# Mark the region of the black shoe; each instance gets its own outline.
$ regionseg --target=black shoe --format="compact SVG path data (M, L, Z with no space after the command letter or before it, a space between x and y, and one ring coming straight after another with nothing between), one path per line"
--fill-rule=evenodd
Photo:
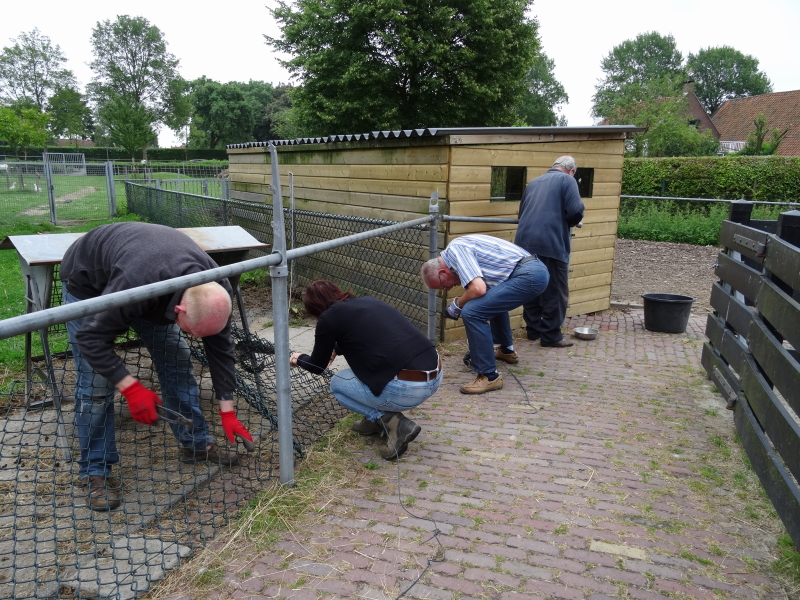
M539 342L542 347L547 347L564 348L573 346L574 344L573 342L563 339L556 342L551 342L547 343L543 341Z
M527 339L531 341L536 341L540 340L540 334L531 333L527 333Z
M380 450L381 456L386 460L395 460L404 454L408 447L408 444L416 438L421 431L421 427L401 413L387 413L383 415L384 420L390 414L391 416L388 421L384 421L389 432L387 446Z
M351 430L361 435L367 436L383 432L383 427L380 423L371 421L365 417L360 421L355 423L351 426Z
M467 351L463 357L463 362L465 366L470 367L471 365L471 358L470 351Z

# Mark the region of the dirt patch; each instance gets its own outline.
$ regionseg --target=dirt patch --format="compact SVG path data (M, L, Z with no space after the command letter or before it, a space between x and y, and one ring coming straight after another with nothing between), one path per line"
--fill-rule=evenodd
M721 248L712 246L702 246L675 243L617 239L611 299L616 302L642 303L641 294L654 292L659 293L673 293L691 296L697 299L693 306L693 312L702 313L712 310L709 303L712 286L718 279L714 274L714 264Z
M96 188L92 186L86 186L76 191L59 196L54 199L57 202L69 203L75 200L81 199L95 192Z

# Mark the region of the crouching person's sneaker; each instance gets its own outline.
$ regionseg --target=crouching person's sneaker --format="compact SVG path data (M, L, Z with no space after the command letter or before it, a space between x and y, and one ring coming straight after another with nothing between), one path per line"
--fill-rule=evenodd
M118 487L109 487L108 482L106 477L101 475L91 475L82 480L87 492L87 503L91 510L98 511L107 511L118 507L121 503L120 496L120 491Z
M201 449L184 448L182 452L181 461L185 463L203 462L207 462L229 466L238 465L240 457L234 450L219 446L212 442L207 449Z
M351 430L361 435L367 436L379 433L383 433L383 428L382 423L371 421L365 417L362 420L355 423L351 426Z
M490 380L485 374L479 374L473 382L461 386L460 389L461 393L466 394L480 394L501 389L503 385L502 375L498 375L494 380Z
M382 457L386 460L395 460L404 454L408 447L408 444L416 438L421 431L421 427L401 413L386 413L381 417L388 431L388 437L387 446L380 451Z

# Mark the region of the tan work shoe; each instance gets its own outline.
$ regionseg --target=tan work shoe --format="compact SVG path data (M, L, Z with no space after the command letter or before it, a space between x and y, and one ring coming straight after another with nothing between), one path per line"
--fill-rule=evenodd
M513 351L510 353L504 353L501 347L497 347L495 350L495 358L504 362L514 365L518 363L518 357L517 353Z
M460 389L461 393L468 394L481 394L487 392L501 389L503 386L502 376L498 375L496 379L492 381L489 380L486 375L479 374L473 382L461 386Z
M121 504L119 488L109 488L107 484L107 478L101 475L91 475L83 480L83 484L87 489L87 503L91 510L98 511L106 511L116 508Z

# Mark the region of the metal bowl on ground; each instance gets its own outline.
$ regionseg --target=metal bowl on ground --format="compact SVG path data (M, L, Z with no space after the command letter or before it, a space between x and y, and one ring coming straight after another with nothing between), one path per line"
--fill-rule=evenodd
M599 330L594 328L588 327L577 327L573 329L573 335L579 339L586 340L594 340L597 336L599 334Z

